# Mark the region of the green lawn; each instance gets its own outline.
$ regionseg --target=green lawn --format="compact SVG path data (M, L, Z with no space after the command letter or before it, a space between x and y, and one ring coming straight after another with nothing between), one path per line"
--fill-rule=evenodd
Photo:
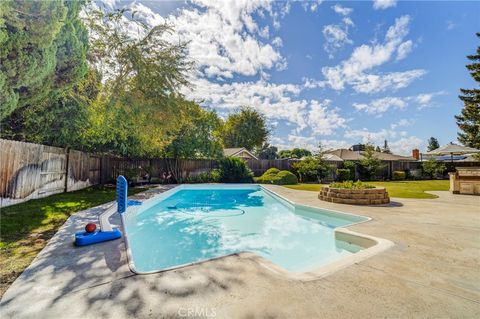
M436 198L437 196L430 194L424 192L427 191L447 191L449 188L449 180L423 180L421 181L406 181L384 182L368 182L368 184L385 187L391 197L408 198L417 198L421 199ZM288 185L284 186L292 189L312 191L319 191L323 185L315 184L300 184L296 185Z
M30 263L40 250L45 246L47 242L67 219L73 213L111 201L115 199L115 188L99 187L92 187L78 191L53 195L45 198L31 200L27 202L6 207L0 209L0 297L7 288ZM146 189L129 189L129 196L140 192Z

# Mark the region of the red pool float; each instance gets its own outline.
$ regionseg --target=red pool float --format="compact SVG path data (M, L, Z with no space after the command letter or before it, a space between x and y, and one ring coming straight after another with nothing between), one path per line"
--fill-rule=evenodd
M85 231L88 233L93 233L96 229L96 224L94 223L88 223L85 227Z

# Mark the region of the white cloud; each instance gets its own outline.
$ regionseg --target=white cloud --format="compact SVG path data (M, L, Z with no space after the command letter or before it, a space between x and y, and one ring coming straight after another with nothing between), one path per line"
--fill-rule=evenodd
M349 59L342 61L339 65L332 67L323 67L322 72L328 85L335 90L343 90L346 85L351 85L356 92L369 93L382 91L388 88L397 89L402 88L408 85L414 80L427 73L423 70L419 69L401 72L394 72L382 74L369 74L368 71L389 61L402 43L409 30L408 26L410 21L410 16L406 15L396 19L395 24L388 29L383 44L362 45L355 48Z
M137 18L151 26L167 23L174 27L175 33L166 36L166 40L176 42L180 40L189 42L188 46L189 56L193 58L198 68L205 76L217 79L226 78L231 78L236 75L251 76L257 75L262 71L273 69L281 70L286 68L287 63L278 50L278 48L257 39L257 35L268 40L270 33L268 25L260 29L253 17L254 14L269 15L276 20L288 12L289 5L275 4L268 0L250 1L226 1L194 0L187 6L180 9L174 14L164 17L152 11L149 7L137 2L130 3L126 7L134 11ZM108 0L106 4L114 6L116 2L112 0ZM273 9L274 4L278 10ZM278 39L274 42L279 43Z
M348 38L348 28L337 25L328 25L324 26L322 32L325 38L324 49L329 54L329 58L333 58L333 53L344 46L346 44L351 44L354 42Z
M426 71L421 69L416 69L402 72L394 72L383 74L374 74L362 75L358 77L357 82L353 82L352 86L356 92L363 93L370 93L384 91L388 89L397 90L401 88L407 87L410 83L426 74Z
M303 78L304 84L303 83L304 88L310 89L317 88L321 87L321 88L325 87L325 83L324 81L320 81L310 78Z
M419 94L415 99L416 103L417 102L421 105L426 105L431 102L432 98L433 98L433 94L429 93L431 94Z
M374 0L373 7L373 8L377 10L382 9L387 9L387 8L396 6L397 0Z
M433 105L433 98L436 96L443 95L447 93L443 91L437 91L439 92L425 93L419 94L416 96L408 97L409 100L414 102L418 104L418 109L420 110L429 106Z
M325 2L323 1L325 0L314 0L312 1L306 1L302 2L302 6L305 11L307 11L316 12L321 3Z
M404 59L412 50L413 46L413 41L412 43L411 39L400 44L397 50L397 54L396 61Z
M327 107L331 104L331 100L326 99L322 103L315 100L312 100L310 104L310 110L308 111L306 121L316 136L317 135L329 135L333 134L334 130L345 127L347 120L338 114L339 110L338 108L330 109Z
M354 108L360 111L364 111L370 114L376 114L383 113L389 110L390 108L403 109L407 106L407 103L401 99L396 97L384 97L386 98L377 99L372 101L368 104L364 103L353 103Z
M447 23L447 27L446 28L447 30L451 30L455 28L456 26L456 25L453 21L449 20L445 23Z
M269 37L269 27L267 26L266 25L263 29L259 30L258 34L263 38L264 38L268 39Z
M272 44L276 47L281 47L283 46L283 42L281 38L277 36L278 37L276 37L272 40Z
M424 143L422 140L415 136L411 136L407 137L403 137L398 140L389 143L390 150L395 154L406 156L411 156L412 154L412 150L418 148L418 149L422 148Z
M249 76L257 75L261 70L285 66L287 62L276 49L269 44L263 43L256 39L254 33L258 32L261 36L268 37L268 27L260 30L252 17L253 12L271 10L269 2L237 2L210 1L197 3L204 10L188 9L182 9L180 15L168 19L174 26L181 39L189 42L189 53L195 60L200 69L205 68L207 77L230 77L234 74Z
M243 105L252 106L266 115L269 120L283 120L291 123L295 125L294 129L297 134L309 127L315 135L332 135L336 129L345 128L347 120L340 115L338 108L330 107L331 101L329 100L320 101L314 100L300 99L296 96L303 90L303 85L283 84L274 84L263 81L251 82L239 82L220 84L211 82L205 79L196 79L194 83L195 87L194 90L184 90L185 97L195 100L204 105L213 106L218 109L222 109L228 111Z
M365 128L363 129L347 130L344 135L345 138L351 139L356 142L367 143L371 143L375 145L379 145L383 144L384 140L391 139L397 137L397 132L393 130L382 129L382 130L375 132L371 132Z
M390 149L394 154L407 156L411 155L411 151L412 149L421 147L423 144L422 140L415 136L408 136L407 132L397 132L392 129L383 129L379 131L374 132L368 131L366 128L361 130L350 130L345 133L345 138L349 138L355 143L359 142L364 143L371 143L374 145L383 145L384 141L387 140Z
M353 9L351 8L344 7L338 4L332 6L332 8L335 12L344 16L346 16L352 13L353 11Z
M342 23L340 24L332 24L324 26L322 32L325 39L324 49L329 55L330 60L335 56L333 54L338 50L342 48L346 44L353 44L353 42L348 36L348 31L349 27L354 25L353 21L347 16L353 11L353 9L344 7L338 4L331 7L335 12L343 16Z
M398 126L408 126L413 125L414 121L415 120L409 119L402 119L398 122Z
M353 107L358 111L363 111L369 114L380 114L386 112L391 109L404 109L412 102L418 105L418 109L421 109L433 104L433 98L436 96L445 94L445 91L439 91L437 92L427 93L423 93L416 95L412 96L400 97L386 97L372 100L368 103L353 103ZM404 118L401 123L397 124L401 126L408 124ZM314 86L311 83L310 86Z

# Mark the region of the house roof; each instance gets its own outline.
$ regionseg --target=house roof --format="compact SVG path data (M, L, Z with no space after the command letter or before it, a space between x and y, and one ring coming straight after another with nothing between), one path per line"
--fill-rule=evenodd
M257 159L258 159L256 156L246 149L247 148L241 147L243 148L224 148L223 153L224 151L224 156L235 156L243 152L245 152L249 154L252 158Z
M334 161L343 162L343 159L338 156L334 154L328 153L330 154L324 154L324 156L325 160L330 161Z
M328 154L332 154L338 157L343 160L359 160L363 159L363 151L353 151L346 149L337 149L331 151L325 152ZM387 161L416 161L416 159L412 157L399 156L399 155L383 153L374 151L374 156L379 159Z

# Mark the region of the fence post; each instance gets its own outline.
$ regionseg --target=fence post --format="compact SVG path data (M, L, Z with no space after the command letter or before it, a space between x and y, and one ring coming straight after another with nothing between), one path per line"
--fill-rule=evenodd
M69 168L69 164L70 148L68 147L65 148L66 160L65 175L64 192L68 192L68 186Z

